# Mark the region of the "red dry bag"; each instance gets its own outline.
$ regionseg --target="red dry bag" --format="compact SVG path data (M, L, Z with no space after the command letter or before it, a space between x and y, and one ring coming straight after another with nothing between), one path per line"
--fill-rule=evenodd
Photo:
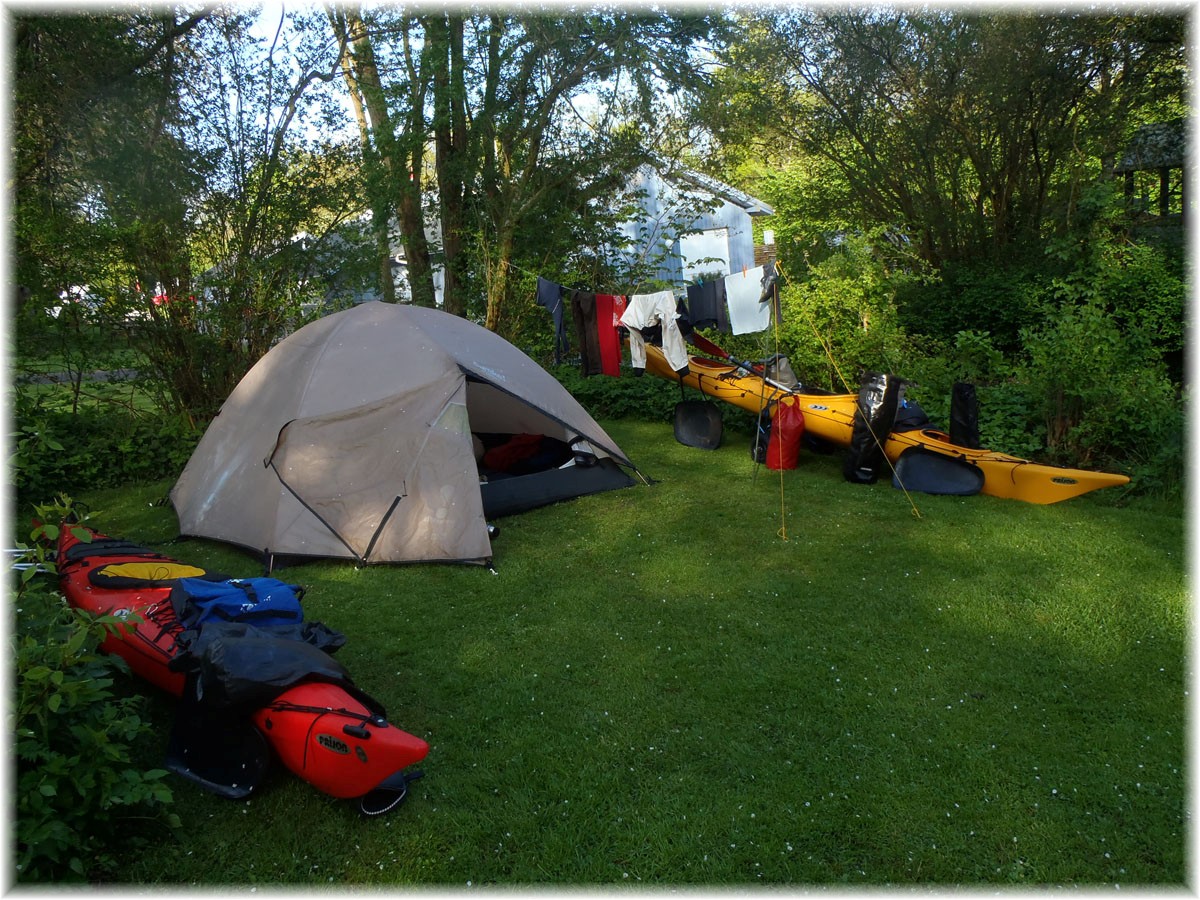
M786 398L775 405L772 415L772 422L766 457L767 468L773 470L794 469L797 464L805 427L803 415L799 403L792 398Z

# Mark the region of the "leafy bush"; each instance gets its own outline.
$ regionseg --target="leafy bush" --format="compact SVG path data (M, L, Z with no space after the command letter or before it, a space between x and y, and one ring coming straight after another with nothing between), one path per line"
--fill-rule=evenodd
M597 376L584 377L577 365L564 364L551 368L552 374L584 407L595 418L633 418L648 421L671 422L674 407L681 397L679 387L663 379L648 375L637 377L628 369L624 369L620 378ZM688 397L694 397L696 392L688 389Z
M1073 306L1082 303L1095 303L1111 314L1115 324L1123 334L1132 334L1146 340L1149 350L1169 364L1168 374L1176 381L1182 380L1186 287L1182 261L1154 246L1109 240L1096 242L1086 262L1068 276L1052 282L1053 296L1060 304Z
M1048 449L1060 458L1086 465L1126 461L1148 469L1143 474L1163 486L1178 483L1182 468L1182 404L1144 328L1122 329L1115 316L1094 300L1061 308L1042 328L1026 330L1023 335L1029 359L1020 372L1038 400L1040 412L1046 424Z
M977 386L980 414L979 426L981 446L1035 460L1046 457L1046 427L1038 416L1039 408L1036 397L1028 386L1018 381L1006 381L997 384Z
M107 848L119 839L123 849L137 843L147 825L176 828L179 820L168 808L174 798L161 769L142 770L131 761L134 746L154 733L143 715L143 697L119 697L112 691L114 670L127 668L120 659L104 655L97 649L107 634L115 632L121 621L110 617L96 617L72 608L35 572L48 566L43 548L33 552L15 593L16 624L14 633L15 685L13 720L15 734L17 827L16 836L17 879L24 883L105 878L113 872L116 862ZM35 530L34 539L56 540L58 527L47 524ZM54 512L43 506L38 513Z
M201 434L182 418L124 412L116 407L82 408L75 412L43 407L19 396L16 406L12 472L19 502L40 502L59 493L72 493L136 481L160 479L182 471Z
M989 334L1003 352L1018 350L1020 329L1034 323L1040 310L1040 299L1044 286L1044 265L1039 268L1016 265L1002 265L989 261L970 264L949 264L941 270L936 280L908 281L897 292L898 320L909 333L923 335L940 340L952 340L964 328Z
M584 378L577 366L563 365L551 369L554 375L594 418L611 419L623 418L662 423L673 423L675 406L682 399L695 400L701 396L694 388L685 387L682 394L678 385L654 376L634 376L630 370L624 369L620 378L597 376ZM718 405L724 429L752 435L757 417L732 405L722 403ZM664 438L669 439L671 434L665 431Z
M948 429L953 384L960 381L976 385L979 405L979 428L981 446L1033 459L1046 454L1046 429L1036 397L1028 385L1018 378L1011 363L997 348L991 336L984 332L969 330L957 333L951 346L945 347L931 342L924 355L913 355L911 364L902 374L912 381L906 395L918 401L936 427Z
M780 343L801 383L839 388L857 389L860 370L900 372L911 355L911 344L899 322L894 298L899 288L920 279L901 268L890 268L864 237L846 237L841 252L812 267L804 281L786 284L781 294L784 321L780 328Z

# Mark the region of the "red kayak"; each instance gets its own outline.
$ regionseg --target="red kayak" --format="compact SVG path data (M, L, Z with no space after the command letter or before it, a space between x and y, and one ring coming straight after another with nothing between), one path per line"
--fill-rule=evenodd
M188 690L189 678L178 667L183 629L171 600L172 589L180 578L204 577L207 573L144 547L77 525L63 524L58 538L56 564L65 596L72 606L96 614L132 619L119 634L106 637L101 649L124 659L135 673L181 699L166 767L226 797L243 797L253 790L269 760L268 745L288 769L318 789L337 798L359 798L364 813L377 814L395 808L420 773L404 771L427 756L429 746L423 740L388 723L381 707L348 681L310 680L287 687L254 711L240 729L219 717L214 719ZM207 750L195 747L197 736L208 742Z

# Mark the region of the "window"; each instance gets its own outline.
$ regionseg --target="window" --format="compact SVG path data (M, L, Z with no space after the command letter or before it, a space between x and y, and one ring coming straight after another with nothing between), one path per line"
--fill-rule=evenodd
M716 228L680 237L679 243L684 279L691 280L698 274L729 274L729 241L727 228Z

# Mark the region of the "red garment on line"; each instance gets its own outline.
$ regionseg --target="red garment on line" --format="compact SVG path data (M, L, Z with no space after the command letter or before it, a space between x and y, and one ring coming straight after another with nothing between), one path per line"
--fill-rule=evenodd
M602 374L616 377L620 375L621 345L617 329L625 308L625 297L620 295L596 294L596 314Z

